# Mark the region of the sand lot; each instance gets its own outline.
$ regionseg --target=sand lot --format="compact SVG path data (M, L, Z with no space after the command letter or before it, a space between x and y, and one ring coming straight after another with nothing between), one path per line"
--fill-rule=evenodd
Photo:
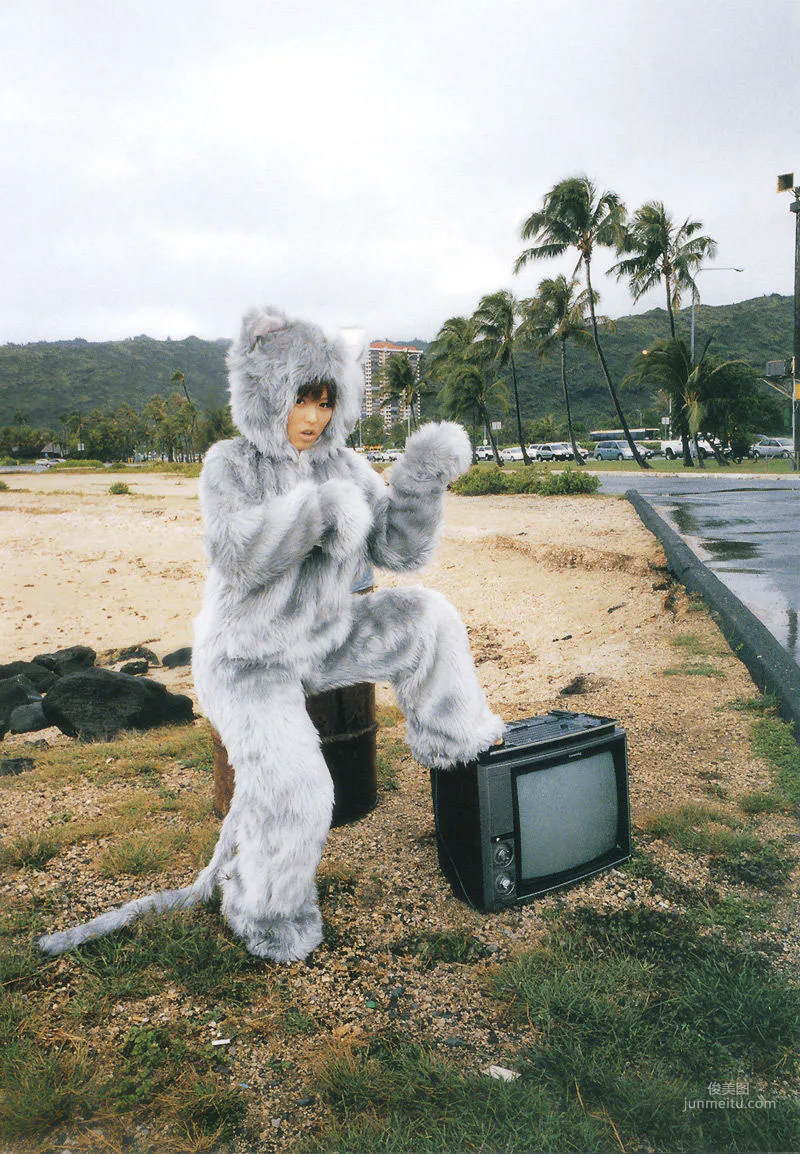
M660 547L625 500L597 496L546 498L526 496L448 497L445 528L434 564L414 576L377 573L378 587L420 582L443 591L458 608L468 626L479 671L493 707L510 720L560 707L612 715L628 728L634 807L639 812L694 796L707 773L723 764L731 793L765 785L765 771L750 757L746 719L717 708L727 700L755 693L751 681L704 610L688 601L681 587L672 587ZM132 493L111 496L108 485L122 474L4 474L9 491L0 492L0 531L3 581L0 602L0 661L24 659L71 644L89 644L99 653L118 647L144 643L160 656L192 641L192 621L200 603L204 573L201 517L195 479L130 471L123 476ZM674 643L689 631L711 652L720 676L665 676L663 670L680 666L685 656ZM153 673L177 690L192 692L188 669ZM579 677L579 694L560 696ZM7 735L5 750L25 739Z

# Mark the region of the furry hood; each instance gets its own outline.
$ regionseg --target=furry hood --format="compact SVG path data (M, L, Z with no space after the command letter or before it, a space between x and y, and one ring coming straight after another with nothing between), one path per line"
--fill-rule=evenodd
M362 361L365 349L363 334L358 330L346 330L337 334L327 334L315 324L292 319L274 307L250 310L244 317L239 338L234 341L227 355L232 417L240 432L267 456L279 459L296 459L297 451L290 443L286 432L288 419L300 387L316 379L334 380L337 387L337 399L331 420L317 442L305 452L314 460L324 459L342 447L360 415L364 385Z

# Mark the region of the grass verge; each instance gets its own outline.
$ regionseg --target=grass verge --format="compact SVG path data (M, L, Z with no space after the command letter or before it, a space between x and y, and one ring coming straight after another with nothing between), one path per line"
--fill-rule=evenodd
M509 1082L497 1081L476 1070L466 1071L433 1050L394 1033L370 1040L365 1046L335 1050L319 1065L316 1086L331 1106L331 1121L321 1134L301 1147L305 1154L361 1151L422 1154L468 1150L519 1152L608 1150L739 1151L795 1149L800 1137L800 1109L793 1098L777 1089L796 1068L800 993L755 953L727 946L717 935L702 933L697 919L635 909L608 916L580 908L558 921L539 950L527 951L495 971L490 983L502 1013L516 1022L526 1040L517 1053L503 1060L519 1076ZM717 1102L733 1082L750 1108L720 1109L696 1103Z

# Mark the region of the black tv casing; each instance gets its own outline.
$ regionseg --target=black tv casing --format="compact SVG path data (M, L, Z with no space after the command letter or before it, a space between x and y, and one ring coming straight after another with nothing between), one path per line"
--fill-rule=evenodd
M507 725L502 746L492 747L466 766L448 770L431 769L431 783L439 865L458 895L477 909L488 911L505 909L582 880L628 859L631 855L630 818L626 733L613 719L557 710ZM607 750L612 753L617 797L617 829L614 847L600 855L562 871L528 879L520 876L520 819L515 782L520 775L576 762ZM526 827L529 836L536 834Z

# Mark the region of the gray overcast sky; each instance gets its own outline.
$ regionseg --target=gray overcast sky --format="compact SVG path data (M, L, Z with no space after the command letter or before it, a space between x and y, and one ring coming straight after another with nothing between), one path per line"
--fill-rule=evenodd
M4 0L0 12L0 125L3 276L0 280L0 343L64 338L115 339L136 335L230 337L246 307L266 301L326 324L362 324L370 337L431 338L448 315L471 312L482 294L503 287L531 296L542 277L571 269L574 262L538 264L513 277L520 225L555 181L580 172L620 194L631 211L646 200L661 199L676 218L697 217L718 243L717 266L741 265L746 271L705 273L700 280L703 301L714 304L793 289L793 225L789 194L775 195L776 173L800 168L798 115L799 0L471 0L218 0ZM617 316L634 310L624 285L597 275L603 312ZM658 291L642 299L638 311L664 305Z

